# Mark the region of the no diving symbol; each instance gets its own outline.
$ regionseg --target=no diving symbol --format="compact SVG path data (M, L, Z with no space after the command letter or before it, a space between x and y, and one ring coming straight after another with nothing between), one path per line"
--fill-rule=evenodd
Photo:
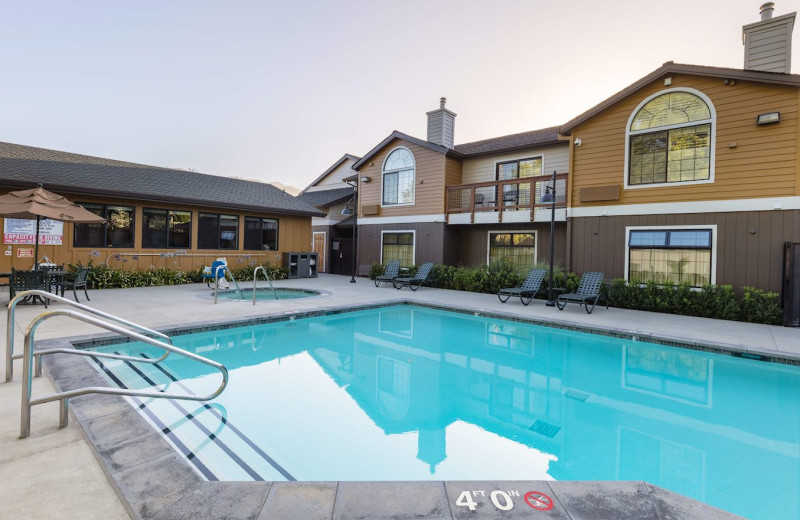
M532 491L525 494L524 497L525 502L532 508L538 510L547 511L553 508L554 504L553 500L546 494L536 491Z

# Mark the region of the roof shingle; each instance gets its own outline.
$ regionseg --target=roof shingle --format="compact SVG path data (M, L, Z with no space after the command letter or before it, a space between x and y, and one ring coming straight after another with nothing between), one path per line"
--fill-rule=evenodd
M494 153L517 150L531 147L562 143L567 144L565 141L558 141L558 133L559 127L551 127L509 135L478 141L456 145L454 149L467 157L486 155Z

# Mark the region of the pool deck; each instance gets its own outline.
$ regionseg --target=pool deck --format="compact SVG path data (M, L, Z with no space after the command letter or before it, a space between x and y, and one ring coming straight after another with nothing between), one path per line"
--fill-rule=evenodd
M604 484L575 482L483 483L446 482L404 483L229 483L186 482L182 494L166 493L177 481L168 473L162 475L164 487L156 483L140 498L145 508L124 505L108 477L110 469L98 461L97 448L87 443L86 425L106 417L101 405L92 405L91 398L73 399L73 417L68 428L59 430L57 402L33 407L31 438L18 440L21 360L14 363L15 379L0 387L0 518L63 518L106 519L140 517L189 518L191 507L203 506L216 517L254 517L253 511L260 512L263 518L457 518L532 517L541 513L524 505L502 512L489 503L490 490L541 491L556 499L548 515L557 518L600 518L613 509L613 518L726 518L725 513L641 482ZM513 299L503 305L492 295L423 288L416 292L383 286L376 289L371 281L360 277L354 285L347 276L322 275L317 279L279 281L276 286L326 290L331 294L311 299L249 302L224 302L214 305L208 288L199 284L180 286L90 291L91 306L148 327L163 329L188 325L404 300L551 323L563 326L686 344L698 348L729 350L800 365L800 329L733 322L599 307L590 316L578 305L570 305L563 311L546 307L540 299L525 307ZM37 340L69 338L100 333L90 325L60 317L48 321L39 328ZM24 329L30 321L44 310L42 305L19 305L16 312L15 353L21 352ZM477 510L472 513L454 505L461 491L485 491L485 496L476 496ZM39 396L55 391L52 382L46 377L34 380L33 394ZM230 490L209 503L204 489L211 485ZM124 463L135 466L140 461L138 452ZM5 356L0 357L0 373L5 374ZM7 303L9 293L0 291L0 301ZM53 304L50 309L68 308L63 304ZM629 515L618 516L623 509Z

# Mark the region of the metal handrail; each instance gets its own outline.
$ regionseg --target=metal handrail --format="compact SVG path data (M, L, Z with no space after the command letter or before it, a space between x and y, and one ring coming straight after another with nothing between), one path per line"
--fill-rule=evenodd
M256 302L256 292L257 274L259 271L263 272L266 279L271 289L276 300L278 299L277 293L272 283L264 266L258 266L254 269L253 280L253 306Z
M30 436L31 407L35 405L60 400L59 425L60 429L68 425L68 398L94 393L112 395L177 399L196 401L207 401L218 397L226 387L228 382L228 371L223 365L175 346L76 311L63 309L48 311L39 315L29 324L25 335L23 359L23 374L21 408L20 439ZM201 396L105 387L87 387L56 393L35 399L31 398L32 388L34 337L38 327L44 320L58 316L67 316L160 348L216 368L222 373L222 382L215 392L207 396ZM72 354L77 354L82 351L66 349L53 349L38 352L42 355L65 351ZM139 362L148 362L142 358L129 358ZM101 357L111 357L116 355L106 354ZM127 358L127 356L117 356L121 358ZM92 353L97 355L102 353Z
M41 290L37 289L22 292L17 294L8 304L6 350L6 382L12 381L13 377L13 360L20 359L22 355L13 356L15 322L14 317L17 303L23 299L32 296L37 296L64 303L90 313L121 324L140 331L163 339L172 345L172 339L165 334L148 328L118 317L54 294ZM159 362L166 358L169 352L165 352L163 356L154 362ZM40 371L37 367L37 375L40 375Z
M244 300L243 294L235 278L230 270L226 264L216 266L215 272L214 295L214 304L217 304L217 300L219 275L220 269L222 269L230 275L233 282L236 288L236 290Z

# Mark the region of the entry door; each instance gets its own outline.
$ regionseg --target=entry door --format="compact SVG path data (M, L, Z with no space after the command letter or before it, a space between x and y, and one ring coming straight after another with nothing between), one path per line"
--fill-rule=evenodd
M331 272L335 274L351 274L352 268L352 238L340 237L332 240L331 261Z
M314 232L313 234L312 251L318 253L318 272L327 272L326 269L326 232Z

